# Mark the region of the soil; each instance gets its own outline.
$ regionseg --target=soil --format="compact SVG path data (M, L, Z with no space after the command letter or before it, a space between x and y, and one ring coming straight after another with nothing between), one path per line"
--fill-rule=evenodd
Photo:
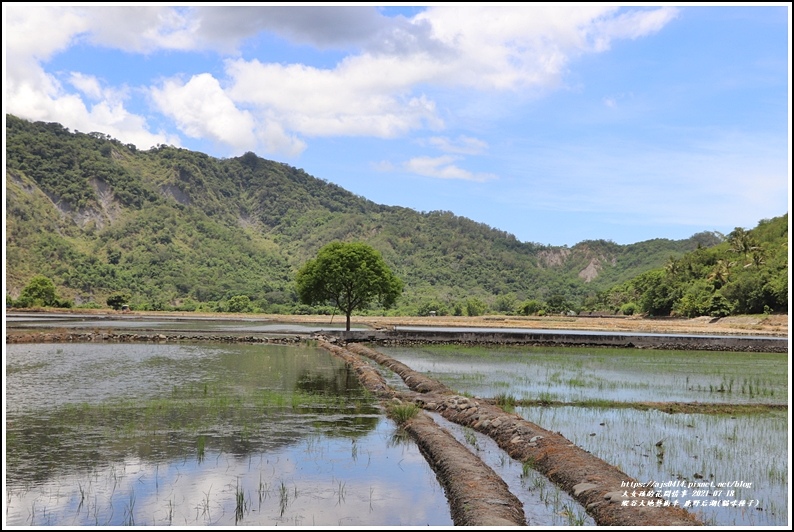
M437 412L450 421L472 428L490 437L513 458L530 465L580 502L598 525L639 526L693 526L704 525L694 515L682 509L664 504L663 500L652 495L629 497L625 486L639 485L637 480L575 445L560 434L548 431L496 405L457 395L443 384L416 371L384 354L360 344L341 345L336 339L320 339L320 346L341 358L356 371L363 385L383 400L388 411L388 402L412 402L429 411ZM404 428L412 435L446 490L454 524L468 526L526 526L521 504L511 495L502 479L428 417L419 415L404 423ZM376 370L358 357L368 358L400 375L412 393L398 392L390 388Z
M732 316L722 318L701 317L695 318L647 318L640 316L506 316L502 315L484 316L441 316L423 317L401 316L351 316L352 327L392 328L398 326L480 327L499 328L563 329L603 331L614 331L657 333L780 336L788 336L789 324L789 314L752 315ZM117 314L158 317L182 317L227 319L231 318L260 319L286 323L326 323L343 326L345 316L311 315L232 314L184 312L147 312L139 311L125 312L108 310L76 309L46 309L47 313L56 312L107 315Z
M788 336L789 322L787 314L735 316L721 318L700 317L691 319L679 318L605 317L575 316L551 316L547 317L499 316L464 317L446 316L423 317L352 317L353 324L367 325L376 328L390 328L396 326L482 327L503 328L560 329L657 333Z

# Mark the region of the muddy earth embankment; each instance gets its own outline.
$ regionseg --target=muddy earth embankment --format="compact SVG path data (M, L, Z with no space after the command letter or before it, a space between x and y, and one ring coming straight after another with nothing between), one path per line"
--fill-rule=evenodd
M333 338L319 340L321 347L342 358L355 370L364 386L384 400L412 402L426 410L438 413L448 420L473 429L490 437L515 460L528 464L577 500L598 525L627 526L693 526L704 525L694 515L651 493L639 494L628 486L636 486L640 483L613 466L579 448L560 434L551 432L495 405L458 395L444 385L375 350L360 344L344 344ZM420 418L405 423L406 430L413 435L446 490L455 524L474 525L523 524L512 517L515 510L502 490L504 483L489 467L481 465L492 473L475 476L465 467L449 467L449 464L477 463L481 461L464 447L449 444L447 439L439 436L445 430ZM370 359L398 374L410 389L411 393L392 390L374 369L355 355ZM477 512L470 511L476 501Z

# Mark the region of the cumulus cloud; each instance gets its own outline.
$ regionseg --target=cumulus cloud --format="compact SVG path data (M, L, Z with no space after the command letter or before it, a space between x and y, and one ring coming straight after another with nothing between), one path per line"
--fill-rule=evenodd
M100 99L103 93L98 79L94 76L87 75L77 72L72 72L70 76L70 83L81 92L90 98L95 99Z
M152 88L151 96L161 112L174 120L180 130L187 135L194 138L207 138L215 142L231 146L241 151L251 150L256 147L255 122L249 112L238 109L222 88L219 82L208 73L193 76L186 84L176 80L167 80L161 88Z
M269 31L299 43L323 47L344 47L358 43L365 43L390 24L389 19L380 15L375 7L357 6L247 6L217 7L198 7L195 14L201 22L199 32L201 36L216 42L237 45L241 39L263 31Z
M435 89L473 88L482 91L543 91L559 86L572 57L606 50L615 39L633 39L658 31L677 15L675 8L621 8L599 5L570 5L432 6L410 18L402 16L387 17L371 6L226 6L200 7L144 6L29 6L19 4L4 7L4 31L7 42L7 82L8 110L23 117L85 124L106 116L112 123L95 123L92 129L111 133L110 127L132 127L125 134L163 139L161 134L149 133L144 116L133 116L124 106L123 91L102 86L87 74L73 71L68 82L78 92L70 92L42 66L47 59L77 42L145 54L166 50L194 51L210 49L237 57L226 61L224 73L190 72L186 84L171 79L149 88L154 106L169 117L186 136L207 138L236 150L263 147L294 155L305 148L305 138L342 135L393 138L423 129L440 130L445 126L436 104ZM342 50L349 54L330 67L240 57L237 49L245 39L267 30L299 44ZM482 148L466 140L446 141L440 137L430 142L449 153L472 153ZM444 167L446 175L466 174L452 166ZM98 102L90 110L82 98Z
M227 73L232 81L228 94L237 101L249 104L278 120L287 128L308 136L355 135L367 135L385 138L395 137L426 125L437 128L441 123L435 112L435 103L422 96L412 96L399 87L407 82L396 79L385 79L376 72L367 73L357 66L343 65L334 70L295 65L264 64L257 61L234 60L227 64Z
M78 11L91 21L91 32L85 37L97 45L121 49L126 51L146 53L161 49L172 50L189 50L203 47L197 33L201 22L195 18L190 8L175 8L163 6L113 6L94 6L82 8Z
M51 73L41 65L57 53L90 36L97 26L96 15L87 8L10 4L3 6L5 50L5 103L6 112L31 120L54 121L79 131L100 131L120 140L143 148L162 143L180 145L178 137L161 132L150 132L144 118L129 112L123 105L124 89L103 87L98 78L78 72L68 74L68 81L79 93L71 92ZM90 105L85 102L81 94L96 103Z
M406 171L427 177L443 179L452 179L482 182L495 179L495 175L487 173L472 173L453 164L458 158L451 156L441 156L439 157L418 157L410 159L403 164L403 167Z
M485 89L518 89L530 87L543 88L557 85L571 59L585 53L605 50L613 40L621 38L634 38L657 31L677 14L674 8L632 11L617 15L617 20L613 20L619 8L610 6L577 4L562 7L554 5L466 6L434 6L414 17L418 21L427 21L432 28L432 36L457 51L455 60L449 61L438 72L437 82L462 85Z

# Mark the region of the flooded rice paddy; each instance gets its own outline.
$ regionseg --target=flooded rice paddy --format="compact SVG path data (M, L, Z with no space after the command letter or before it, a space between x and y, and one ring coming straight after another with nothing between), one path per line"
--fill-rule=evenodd
M446 498L429 466L411 440L398 437L395 428L344 365L319 348L267 345L208 346L121 344L19 344L7 346L6 431L6 524L23 526L144 525L326 525L331 526L452 525Z
M561 433L575 444L617 467L643 484L664 486L670 500L677 499L709 525L748 526L788 526L790 491L788 477L790 446L788 409L772 409L758 414L669 414L656 410L588 406L603 401L632 402L659 402L672 401L731 404L788 404L788 354L651 351L595 348L499 348L443 346L419 348L383 347L379 350L467 395L488 398L511 396L516 402L541 400L571 402L565 406L515 406L515 413L545 429Z
M93 344L11 344L6 346L6 517L11 526L160 525L354 526L451 526L447 497L413 441L401 435L351 371L325 351L308 345L240 345ZM707 482L697 495L681 496L709 525L788 525L788 410L750 415L665 414L655 410L600 408L573 404L553 407L517 406L518 415L556 432L643 482ZM587 349L426 347L378 349L466 395L564 401L684 401L788 404L787 355ZM486 436L433 417L496 471L523 503L530 526L593 525L581 506L530 468L511 459ZM715 500L746 501L742 506L700 506ZM737 483L717 496L717 483ZM392 374L388 382L403 387Z
M515 348L429 346L408 348L388 347L380 350L416 370L437 378L453 389L472 396L493 397L507 393L518 399L571 402L590 401L740 403L772 403L784 405L788 403L788 354L772 353L738 353L703 351L675 351L628 349L523 347Z

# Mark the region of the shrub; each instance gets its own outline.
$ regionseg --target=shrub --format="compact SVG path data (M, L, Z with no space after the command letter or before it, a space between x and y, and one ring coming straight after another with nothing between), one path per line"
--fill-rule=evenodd
M251 302L249 297L245 295L238 295L230 298L228 302L227 308L228 312L237 313L242 313L251 312Z
M519 312L524 315L530 315L539 314L543 309L543 304L539 301L531 299L525 301L521 304L519 308Z
M485 314L488 309L487 304L480 299L475 297L468 297L464 303L467 316L479 316Z

